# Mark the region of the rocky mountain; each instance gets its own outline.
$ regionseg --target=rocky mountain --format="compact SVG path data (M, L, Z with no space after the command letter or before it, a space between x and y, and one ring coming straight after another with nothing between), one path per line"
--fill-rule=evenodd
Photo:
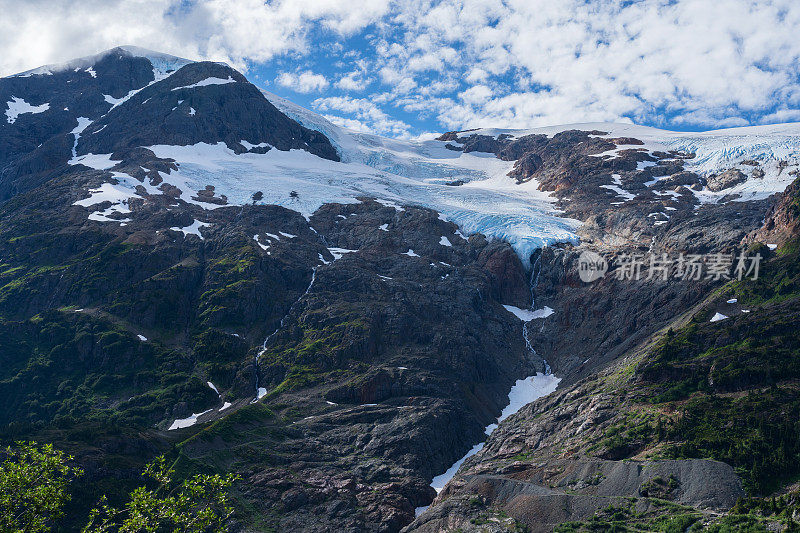
M61 531L77 530L102 493L117 502L151 458L165 453L179 474L237 471L235 531L575 530L635 524L639 530L656 530L664 524L709 524L762 509L757 498L788 487L797 474L796 367L797 184L800 125L780 125L700 133L678 133L622 124L590 124L538 129L450 132L433 141L402 141L349 131L257 87L232 68L126 47L0 79L0 255L0 439L49 441L75 455L86 472ZM743 253L763 257L762 277L708 276L685 280L644 257L708 257ZM607 260L607 274L590 284L582 280L582 256L589 251ZM625 258L640 257L641 280L621 275ZM757 409L766 423L746 416Z

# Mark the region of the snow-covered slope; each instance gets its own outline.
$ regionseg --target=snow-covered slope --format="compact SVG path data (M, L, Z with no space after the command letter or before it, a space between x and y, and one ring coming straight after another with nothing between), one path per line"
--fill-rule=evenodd
M520 130L492 129L479 129L468 133L494 136L504 134L519 137L532 134L544 134L551 136L564 131L574 129L586 131L596 130L606 132L606 138L631 137L645 142L643 146L623 146L619 149L644 148L650 151L663 151L676 150L695 154L694 158L686 161L686 170L705 176L731 168L738 168L751 177L754 167L742 161L756 161L764 171L764 178L750 179L746 182L716 193L706 190L695 193L702 202L715 202L726 196L740 194L740 200L756 200L784 190L797 176L786 171L800 163L800 123L792 123L722 129L703 132L676 132L632 124L612 123L580 123ZM787 162L786 169L782 170L779 165L781 161Z
M148 146L159 158L173 158L180 168L162 176L165 182L180 188L182 199L210 210L219 206L195 201L195 193L212 184L217 194L227 196L228 205L250 203L255 192L264 194L260 202L285 206L308 216L326 202L352 203L362 196L375 197L382 201L431 207L461 226L465 233L479 232L508 241L525 261L535 249L555 242L576 241L578 222L561 216L550 194L540 191L535 179L519 184L507 176L515 162L501 160L489 153L450 150L443 141L404 141L351 131L289 101L265 92L265 97L283 113L308 128L324 133L339 153L342 162L326 160L302 150L282 151L251 143L252 139L240 139L241 151L228 141L185 146L163 145ZM748 181L715 193L706 189L693 192L702 202L715 202L738 194L740 200L760 199L782 190L793 180L800 150L800 124L792 124L691 133L674 132L627 124L587 123L523 130L482 129L465 134L519 137L530 134L552 135L571 129L602 131L607 138L632 137L642 140L645 145L623 145L609 152L633 148L664 152L679 150L697 154L686 162L686 168L703 176L736 166L749 177ZM120 53L145 55L166 74L186 60L123 47ZM70 162L109 170L115 163L108 154L90 154L75 158ZM133 189L138 180L121 179L120 186ZM87 62L90 58L68 63L70 68ZM204 86L184 87L186 91L203 91ZM748 160L758 161L758 167L741 163ZM656 164L644 161L641 168ZM188 92L186 98L201 97ZM764 177L754 175L757 167ZM36 69L42 73L54 67ZM135 105L133 101L119 105Z
M371 196L398 204L413 204L433 208L461 226L465 233L479 232L508 241L523 259L529 257L534 249L556 242L575 241L578 222L560 216L548 194L540 191L535 180L519 185L507 177L514 162L501 161L492 154L476 152L464 153L447 149L442 141L404 141L350 131L283 99L267 94L276 107L305 126L326 134L340 153L343 162L327 161L300 150L236 154L222 143L187 146L150 146L158 157L172 158L180 163L180 170L164 177L166 181L179 187L190 202L192 193L210 183L233 204L248 203L256 190L264 193L263 202L285 206L308 216L326 202L356 202L359 196ZM762 198L784 189L794 178L787 171L779 172L778 161L797 162L800 143L800 125L794 124L723 130L701 133L682 133L624 124L580 124L528 130L479 130L474 132L494 136L502 134L520 136L534 133L552 135L568 129L607 131L608 137L635 137L645 142L644 148L651 151L683 150L697 153L696 158L688 162L687 169L703 174L737 165L747 173L752 167L740 164L742 160L757 159L767 171L764 178L754 179L719 193L701 191L696 193L702 201L715 201L727 194L742 192L744 200ZM446 184L460 179L466 184L456 187Z

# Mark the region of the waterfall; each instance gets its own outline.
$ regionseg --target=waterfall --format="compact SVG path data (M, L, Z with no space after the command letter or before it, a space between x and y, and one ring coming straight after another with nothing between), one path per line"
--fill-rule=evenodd
M495 422L485 428L485 435L489 436L503 420L515 413L525 405L549 394L555 391L561 379L553 375L550 366L543 358L544 368L544 373L538 373L516 381L508 393L508 403ZM431 485L438 494L444 487L456 474L466 459L482 450L485 444L485 440L474 445L470 450L443 473L433 478ZM529 286L531 293L531 304L529 311L533 312L535 304L534 293L535 289L538 284L541 267L541 253L537 253L532 262L532 269L529 281ZM536 352L529 339L527 326L533 322L529 320L523 320L523 337L529 354L536 356ZM418 516L427 510L429 506L422 506L415 509L415 516Z
M278 327L271 333L267 336L262 344L262 348L254 357L254 381L255 399L250 403L255 403L266 393L266 389L261 388L259 379L258 364L260 358L267 350L268 343L286 324L296 306L304 297L308 295L315 281L318 266L312 269L312 276L309 284L301 296L292 304L287 312L282 318Z
M530 311L535 311L535 290L538 285L541 271L541 248L532 254L531 260L532 266L531 273L529 277L529 289L531 297L531 302ZM529 338L529 332L528 328L532 321L524 321L522 326L523 334L523 338L525 342L528 353L534 356L538 355ZM548 375L552 373L551 368L547 361L542 358L544 366L544 374Z

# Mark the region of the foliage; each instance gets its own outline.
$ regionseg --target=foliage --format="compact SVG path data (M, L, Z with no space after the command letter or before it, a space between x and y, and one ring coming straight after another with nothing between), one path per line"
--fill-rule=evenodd
M164 531L190 533L215 532L227 531L227 521L234 514L228 498L228 491L237 477L231 473L226 476L199 474L178 484L173 481L174 471L166 466L165 459L162 455L147 466L144 473L155 482L155 488L140 487L132 492L130 502L122 509L111 508L104 499L98 508L92 510L87 526L83 529L83 533L117 532L121 533L156 532Z
M131 493L129 503L121 509L112 508L104 495L98 507L91 511L88 523L83 529L84 533L101 533L178 532L191 533L222 532L227 530L227 522L234 512L228 498L228 491L238 477L234 475L198 474L180 483L174 481L174 471L166 466L165 458L161 456L145 467L144 475L151 479L152 489L145 486L138 487ZM64 517L64 506L71 498L69 491L71 482L83 473L81 469L70 465L72 458L48 444L40 446L34 442L20 442L5 451L6 458L0 467L0 531L11 533L35 533L48 531Z
M554 531L558 533L615 532L648 532L681 533L686 531L700 519L700 514L694 509L663 501L654 499L645 500L650 503L647 511L640 512L636 510L636 499L630 499L627 504L611 505L596 512L590 519L583 521L566 522L555 526Z
M182 401L192 400L197 409L207 408L218 401L217 395L193 371L193 361L182 351L166 347L157 342L143 342L122 325L107 319L69 309L45 311L33 319L22 322L7 322L0 319L0 351L3 355L3 363L0 367L0 402L7 407L0 412L0 425L18 421L39 426L62 420L115 420L128 425L151 425L161 420L168 409Z
M736 315L725 321L709 323L707 313L701 313L686 326L667 333L636 369L642 400L661 414L655 424L644 425L627 419L620 427L610 427L604 445L619 458L631 456L646 446L662 443L661 454L675 458L711 458L726 462L737 468L747 489L753 494L766 494L800 474L800 394L795 383L800 379L800 337L797 333L797 324L800 319L800 255L795 247L787 246L783 254L766 264L759 279L733 282L723 294L732 294L751 312Z
M71 499L66 487L72 479L82 474L82 469L67 464L72 458L55 449L49 444L40 446L32 442L18 442L15 448L8 447L5 452L6 458L0 468L0 532L36 532L47 531L53 522L63 516L63 506Z

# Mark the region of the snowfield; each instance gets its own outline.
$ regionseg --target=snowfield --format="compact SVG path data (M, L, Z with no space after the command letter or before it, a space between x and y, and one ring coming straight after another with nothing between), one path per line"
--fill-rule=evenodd
M516 137L532 134L545 134L549 136L571 129L606 132L601 138L632 137L643 141L645 145L623 145L604 154L612 156L621 149L643 149L649 152L677 150L696 154L694 158L686 161L686 170L705 176L730 168L737 168L750 177L754 168L741 162L750 160L758 162L765 173L764 178L752 178L741 184L718 192L705 190L694 192L701 202L714 203L731 194L740 194L743 201L763 199L777 192L782 192L796 177L779 168L779 161L785 161L793 166L800 163L800 123L792 123L722 129L703 132L676 132L632 124L612 123L582 123L520 130L480 129L470 133L495 136L506 133ZM639 162L639 170L653 165L647 162ZM626 196L627 191L619 191L606 186L622 196Z
M209 409L200 413L194 413L190 416L184 419L177 419L172 423L168 429L168 431L190 427L197 423L199 417L209 413L213 409Z
M260 191L264 194L263 203L280 205L295 210L308 217L322 205L329 202L356 203L361 196L375 197L386 205L400 209L402 203L434 208L469 233L482 232L489 236L507 240L525 260L536 249L555 242L576 241L577 221L560 217L548 194L537 190L534 181L518 186L506 176L513 166L511 162L500 161L490 154L463 154L445 149L443 142L405 143L386 139L389 148L375 148L379 154L363 158L364 162L336 162L323 159L302 150L281 151L273 149L264 154L248 153L236 154L223 143L182 146L157 145L148 147L160 158L172 158L180 164L180 170L161 177L182 191L181 199L208 209L221 207L196 201L192 197L208 184L214 185L216 193L226 195L231 205L250 203L253 192ZM92 154L73 158L71 163L107 170L113 163L109 154ZM451 187L443 183L459 178L469 180L463 187ZM125 183L133 188L137 182L126 179Z
M546 318L553 314L554 310L550 307L546 306L541 309L535 310L523 309L510 305L503 305L505 309L513 314L523 322L527 322L535 319Z
M523 379L517 380L508 393L509 403L502 411L496 422L486 427L485 434L489 435L497 428L499 423L517 412L526 405L555 391L561 379L551 374L538 373ZM455 475L465 460L483 449L485 442L480 442L474 446L462 457L443 473L433 478L431 485L438 494ZM415 508L415 513L418 517L428 506Z
M302 150L235 153L223 143L184 146L160 145L147 147L161 158L172 158L179 163L179 170L162 176L165 182L180 189L183 200L212 210L221 206L195 201L196 192L209 184L232 205L250 204L253 193L262 191L262 203L279 205L295 210L308 217L326 202L355 203L358 197L373 197L385 205L401 210L404 204L431 208L441 213L441 218L457 223L464 234L481 233L510 243L526 265L532 251L557 242L577 242L578 221L562 217L549 193L540 191L535 179L519 185L507 176L515 162L500 161L493 154L473 152L467 154L445 148L445 142L432 140L414 141L391 139L338 127L323 117L267 92L264 96L291 118L328 136L340 155L341 162L328 161ZM748 159L758 161L766 174L717 193L706 190L694 192L702 202L716 202L731 194L741 194L741 200L760 199L783 190L794 178L779 162L797 164L800 159L800 123L730 129L699 133L673 132L628 124L587 123L523 130L482 129L473 133L496 136L502 134L518 137L529 134L553 135L569 129L596 130L609 137L636 137L646 144L622 146L608 153L633 148L655 151L682 150L696 153L696 158L687 161L687 169L703 175L737 166L750 177L755 167L741 164ZM69 161L100 169L114 164L109 154L88 154ZM635 196L622 188L617 175L609 189L609 201L621 204ZM229 83L234 81L210 78L194 85ZM267 146L244 140L240 144L245 150ZM119 184L132 189L139 181L126 177ZM148 195L161 192L145 182ZM76 142L85 123L74 131ZM446 185L456 180L465 182L460 186ZM157 80L169 74L160 71ZM190 231L200 237L199 228Z
M26 114L37 114L49 110L50 104L46 103L36 106L31 105L22 98L12 97L12 99L6 103L7 108L5 112L7 118L7 122L11 124L15 123L19 115Z
M215 77L209 77L196 83L190 85L177 87L171 89L171 91L175 91L183 89L188 89L207 86L212 85L222 85L237 82L231 77L229 75L227 79L223 79Z

